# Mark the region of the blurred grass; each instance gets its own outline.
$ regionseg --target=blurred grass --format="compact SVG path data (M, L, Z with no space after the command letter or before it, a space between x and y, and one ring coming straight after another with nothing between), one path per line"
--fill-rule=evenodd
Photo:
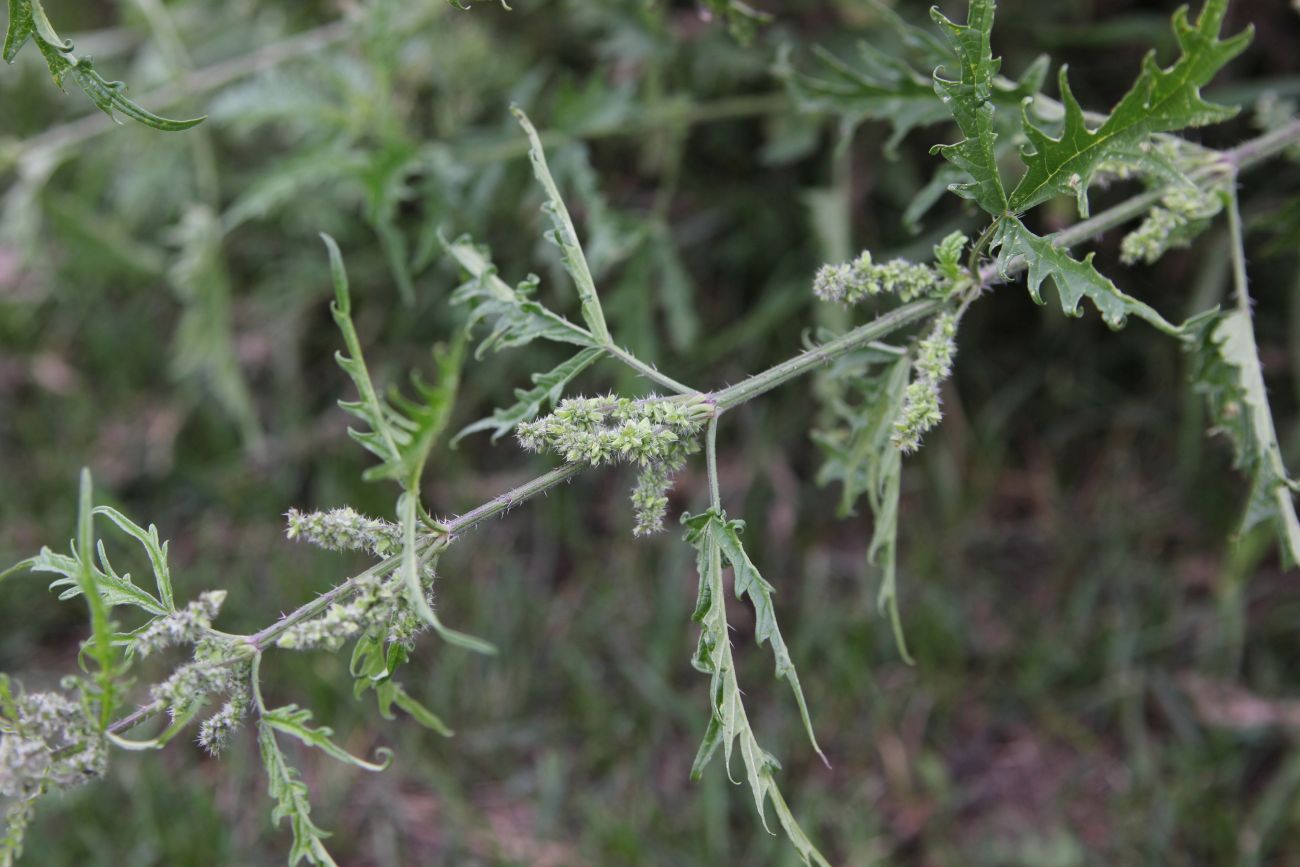
M808 753L794 708L752 643L750 613L729 611L751 713L797 814L843 865L1300 865L1300 753L1293 749L1300 591L1262 538L1228 545L1244 492L1221 445L1207 439L1176 346L1032 307L1013 285L976 304L965 327L945 425L904 475L902 607L916 668L903 666L874 604L876 576L863 569L870 518L834 519L836 492L813 487L812 389L789 387L728 415L720 440L723 493L730 513L747 519L754 559L772 583L831 770ZM178 254L168 233L194 198L186 142L124 127L83 146L23 206L23 178L12 178L0 258L0 559L7 564L70 534L76 467L89 464L105 494L171 539L178 594L228 588L224 630L251 631L329 586L358 564L284 541L278 517L292 506L388 509L389 493L357 481L366 460L345 436L319 230L337 234L350 258L362 337L386 377L426 362L428 345L458 325L445 300L456 280L440 266L415 274L416 307L403 309L361 184L318 183L227 232L221 246L232 289L229 333L267 439L252 453L208 383L169 372L174 327L185 308L166 278ZM694 565L676 533L634 542L625 497L631 478L596 472L472 534L446 556L438 595L444 619L501 647L493 660L423 640L407 684L459 732L448 741L355 703L340 658L279 654L265 665L268 699L310 705L356 753L390 743L400 761L372 777L295 752L341 865L793 864L791 851L756 824L748 798L715 765L698 785L687 774L706 719L705 680L692 670ZM838 16L871 33L856 4L794 8L749 51L676 5L655 11L634 2L440 13L408 38L309 62L212 98L244 109L271 91L308 107L251 128L230 108L212 120L225 208L291 172L293 156L334 137L377 161L405 139L455 145L415 175L392 219L415 251L430 224L489 240L508 280L541 270L549 298L570 298L537 236L536 198L523 160L480 156L522 153L503 106L521 100L541 127L581 136L583 122L688 97L700 102L776 92L766 69L772 43L842 39ZM898 164L879 157L886 130L866 125L838 159L829 123L774 111L557 147L567 190L594 176L606 201L581 193L574 211L608 242L607 306L615 332L678 377L703 386L732 382L798 349L813 313L807 277L836 244L890 251L911 244L897 215L930 170L931 129L913 133ZM109 778L42 809L28 844L28 864L277 864L286 833L272 830L254 744L247 734L218 762L183 742L158 755L120 756ZM1072 64L1078 95L1099 104L1119 93L1171 4L1004 3L1002 50L1013 72L1048 47ZM69 668L84 627L76 607L55 605L33 576L0 584L0 666L37 688ZM1284 443L1296 454L1295 247L1251 248L1261 344ZM171 5L201 64L332 19L330 5L185 2ZM544 467L503 445L469 440L431 465L426 501L449 513L469 508ZM1098 253L1128 289L1175 315L1213 303L1224 287L1220 253L1212 238L1151 268L1119 271L1111 237ZM40 70L21 64L0 76L0 138L30 136L85 108L52 93ZM1297 73L1284 18L1266 4L1241 2L1234 17L1259 23L1259 42L1220 86L1242 90ZM490 358L470 369L457 422L472 422L554 357L540 350ZM1280 165L1246 181L1247 220L1266 228L1296 190L1297 170ZM138 89L166 80L146 31L125 6L123 72ZM679 479L673 507L696 509L705 496L698 467ZM88 30L117 23L104 9L67 9ZM639 232L671 241L621 256L619 243ZM1246 121L1203 133L1217 144L1249 134ZM929 225L944 229L969 219L950 201ZM601 368L586 387L637 386ZM399 107L387 115L366 100L384 88ZM848 216L848 240L833 238L835 209ZM821 222L798 203L820 192ZM361 128L377 117L401 131Z

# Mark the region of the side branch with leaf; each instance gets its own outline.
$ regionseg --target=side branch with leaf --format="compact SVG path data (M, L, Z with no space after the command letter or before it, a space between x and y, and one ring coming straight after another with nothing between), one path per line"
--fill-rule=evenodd
M820 479L841 485L840 512L849 515L863 495L875 520L867 555L881 570L879 599L907 659L898 593L898 528L902 467L942 418L941 388L953 372L962 317L985 293L1023 273L1032 300L1043 305L1042 286L1050 281L1066 314L1083 316L1085 299L1113 329L1135 317L1188 350L1193 378L1251 483L1242 529L1270 525L1287 564L1300 562L1300 523L1269 403L1252 320L1235 178L1300 140L1300 119L1224 153L1196 146L1175 133L1232 116L1234 109L1205 102L1198 90L1249 42L1249 32L1220 38L1227 0L1207 0L1193 25L1182 11L1172 21L1181 56L1165 69L1148 56L1133 87L1107 115L1084 112L1060 69L1058 102L1038 94L1048 66L1040 62L1014 81L1002 77L991 47L996 8L992 0L973 0L963 25L932 13L942 39L910 33L906 43L936 62L924 88L905 62L875 63L867 73L835 60L833 81L781 68L793 91L816 109L868 117L890 104L910 106L895 119L902 129L950 118L962 138L934 149L948 162L937 176L946 188L984 210L988 221L975 241L956 231L934 246L932 262L876 261L869 251L819 270L811 288L826 303L869 307L874 316L765 371L713 391L685 385L622 348L612 335L579 231L548 164L542 137L516 108L560 260L573 283L578 316L572 319L540 302L536 275L512 285L500 277L488 250L464 236L441 244L465 278L450 300L467 312L464 333L432 352L433 381L415 375L407 390L375 385L353 319L353 301L340 247L324 235L334 292L331 312L344 346L335 356L357 396L340 404L359 426L348 433L376 459L364 479L394 485L390 519L346 509L288 515L288 537L330 549L365 552L375 563L255 633L236 636L214 628L225 594L211 590L182 605L174 595L166 541L113 508L95 505L88 472L82 476L76 536L65 555L46 548L0 576L26 571L50 573L61 599L84 598L91 626L82 654L87 670L60 692L25 693L16 682L0 677L0 793L10 800L0 866L21 853L22 833L39 798L104 774L111 749L157 750L197 720L202 746L219 754L246 719L253 719L275 820L289 819L291 863L334 864L301 777L280 747L285 736L366 771L381 772L392 756L384 749L373 760L350 755L298 704L271 705L262 694L261 665L274 650L350 652L356 695L373 692L382 717L402 711L432 731L450 737L452 727L394 677L427 631L462 649L491 655L494 645L446 626L433 598L440 556L472 529L592 468L625 463L637 471L631 496L637 536L662 529L674 476L702 449L710 500L705 511L681 516L686 542L695 550L698 588L692 619L700 630L692 665L709 678L706 729L690 773L698 778L720 750L730 778L735 754L763 826L770 829L768 807L804 864L829 864L778 788L779 760L761 746L746 708L727 616L727 593L753 607L756 643L772 653L774 676L787 685L812 750L825 761L799 675L775 613L778 581L765 578L744 546L744 522L727 515L717 469L716 434L725 413L809 373L827 374L830 425L814 435L826 455ZM515 401L457 433L515 434L521 448L556 456L560 466L457 517L436 517L422 499L424 473L452 418L468 340L478 335L476 357L541 341L564 344L571 355L514 390ZM1092 255L1071 252L1097 235L1142 217L1125 246L1135 260L1156 257L1223 214L1233 248L1235 304L1175 323L1098 271ZM100 105L165 129L180 126L121 105L119 88L95 91L93 69L55 35L36 0L11 0L6 59L33 38L59 81L71 71ZM666 394L566 396L573 381L611 358ZM132 539L145 553L154 578L152 590L113 568L96 526ZM188 654L167 679L149 687L127 715L135 659L176 647ZM1087 192L1104 178L1139 177L1149 190L1090 217ZM1082 222L1054 234L1037 235L1030 211L1061 195L1074 198ZM166 713L171 719L151 739L131 740L127 733ZM714 4L736 28L753 23L741 3ZM145 621L129 631L112 619L117 608L135 608ZM1018 159L1021 176L1007 184L1003 172Z

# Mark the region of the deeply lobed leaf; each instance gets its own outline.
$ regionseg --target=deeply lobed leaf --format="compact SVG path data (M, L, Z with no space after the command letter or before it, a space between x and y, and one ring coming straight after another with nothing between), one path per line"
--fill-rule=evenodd
M1175 12L1172 25L1181 54L1169 68L1160 68L1152 51L1145 56L1138 79L1101 124L1094 129L1089 127L1082 109L1070 90L1065 66L1059 70L1059 85L1064 114L1062 133L1055 139L1025 116L1024 130L1027 142L1021 153L1027 170L1011 194L1009 206L1020 213L1064 192L1076 195L1080 214L1088 216L1088 184L1104 160L1123 154L1153 133L1173 131L1222 121L1236 115L1237 108L1209 103L1201 97L1200 90L1221 68L1245 49L1254 33L1250 27L1224 41L1219 38L1228 0L1207 0L1194 26L1189 23L1185 5Z
M533 389L515 389L516 404L495 410L492 415L470 424L457 433L453 443L472 433L484 430L492 430L493 441L514 430L520 423L533 420L541 411L544 404L549 404L552 408L558 403L567 384L602 356L603 350L591 346L580 351L548 372L531 374Z
M336 361L356 385L361 399L353 402L339 401L343 409L366 423L368 430L348 430L351 437L380 459L381 464L366 471L365 480L392 479L408 491L416 490L428 456L447 425L454 403L463 355L463 342L457 341L451 348L435 347L434 354L439 374L436 385L425 384L418 376L411 377L417 399L407 398L394 388L386 399L379 395L370 377L351 315L351 304L347 276L337 244L328 235L323 235L329 254L336 297L330 309L344 339L347 354L336 353Z
M1300 563L1300 525L1294 503L1295 484L1287 473L1272 417L1249 312L1234 310L1224 313L1212 313L1196 318L1186 326L1193 337L1190 350L1193 354L1193 384L1206 398L1214 431L1225 434L1232 445L1237 468L1247 475L1251 484L1241 528L1242 534L1260 525L1273 525L1285 563L1290 567Z
M62 88L68 73L94 104L112 118L120 114L147 126L163 131L182 131L201 123L205 117L182 120L169 119L150 112L126 96L124 82L106 80L94 67L90 58L75 56L71 41L60 38L47 17L40 0L8 0L9 22L4 41L2 55L6 62L14 62L19 51L30 39L41 53L56 84Z
M952 185L949 189L961 197L974 200L987 212L996 215L1006 212L1007 198L998 169L996 143L998 135L994 128L993 82L1002 61L992 58L990 38L995 10L994 0L971 0L966 25L957 25L934 8L930 15L940 26L957 56L961 72L958 79L945 79L937 69L934 74L934 90L947 106L965 138L956 144L935 146L933 150L971 176L971 181Z
M731 651L722 573L724 558L733 565L737 576L733 585L738 596L749 594L756 611L756 636L763 635L771 642L779 672L788 656L771 611L770 587L760 578L740 546L736 524L714 509L699 515L683 515L687 541L696 548L699 589L692 619L702 627L692 666L710 675L711 718L692 768L692 778L698 779L720 745L723 749L725 763L730 776L731 757L737 742L757 812L766 826L765 803L770 800L784 832L805 863L830 867L795 819L778 788L773 775L781 764L758 744L746 714ZM801 692L796 678L790 681L808 723Z
M1150 306L1120 291L1111 280L1096 270L1091 252L1082 260L1074 259L1065 248L1056 246L1050 237L1040 237L1029 231L1019 219L1007 215L999 222L992 244L998 251L997 265L1001 273L1007 274L1014 259L1022 258L1027 266L1027 285L1035 302L1042 305L1041 284L1050 277L1056 287L1063 311L1069 316L1082 316L1080 303L1085 296L1094 304L1110 328L1122 328L1129 315L1135 315L1171 336L1182 337L1182 329L1170 323Z

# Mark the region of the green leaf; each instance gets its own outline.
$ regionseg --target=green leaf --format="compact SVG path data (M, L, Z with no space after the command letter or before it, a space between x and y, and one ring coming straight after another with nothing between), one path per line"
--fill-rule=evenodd
M115 509L107 506L96 506L93 513L106 517L120 529L138 541L145 550L153 570L158 591L158 599L170 611L174 611L175 607L168 560L168 543L160 539L157 527L151 523L146 530Z
M169 612L159 601L146 591L134 584L129 573L120 575L113 571L99 545L100 554L107 571L92 565L100 595L109 606L130 605L138 607L156 616L164 616ZM48 589L61 591L58 598L63 601L81 596L83 591L78 576L82 564L75 545L72 550L72 556L56 553L45 547L34 557L25 562L32 571L54 573L64 576L51 582Z
M453 732L443 720L407 693L403 687L392 679L393 671L407 660L407 649L399 643L388 644L386 649L386 632L373 629L359 638L354 648L350 668L354 680L354 696L360 698L364 692L373 689L376 693L378 709L384 719L394 719L393 708L394 703L422 725L444 736L453 736Z
M1082 109L1069 88L1066 67L1060 68L1059 83L1065 114L1061 136L1054 138L1031 122L1026 113L1023 129L1028 140L1021 154L1027 169L1011 195L1010 208L1020 213L1063 192L1076 195L1080 214L1088 215L1087 188L1099 165L1113 154L1130 149L1149 135L1220 122L1234 116L1239 109L1206 102L1199 91L1220 69L1247 47L1254 31L1249 27L1227 40L1218 39L1228 0L1207 0L1194 26L1189 24L1185 5L1173 14L1173 28L1181 53L1173 65L1163 69L1156 63L1154 50L1145 56L1138 79L1096 130L1088 127Z
M237 351L232 300L232 285L224 254L225 232L218 214L206 205L195 204L187 207L172 236L178 250L168 270L168 278L182 305L182 313L173 338L172 370L177 377L197 379L212 392L220 405L238 425L247 443L254 447L263 440L256 409Z
M752 7L741 0L702 0L702 6L725 20L733 37L742 44L748 44L753 38L757 27L770 21L772 17L767 13Z
M497 649L489 642L444 626L426 596L427 589L420 577L425 571L431 577L435 574L436 558L423 569L416 543L416 529L418 522L417 508L418 504L414 493L406 492L399 500L399 510L403 534L403 548L400 568L410 604L420 618L434 629L442 639L454 645L485 655L496 655Z
M381 713L387 718L391 718L391 707L394 703L420 724L444 736L451 737L454 733L441 718L407 693L401 685L391 680L377 686Z
M1290 479L1283 461L1267 394L1249 312L1234 310L1226 313L1202 315L1185 326L1194 335L1190 349L1194 354L1193 379L1196 389L1206 396L1214 431L1226 434L1233 447L1236 467L1250 478L1251 486L1241 528L1243 534L1261 524L1273 524L1285 562L1290 568L1300 563L1300 526L1293 498L1294 483Z
M455 290L451 297L451 304L466 304L471 308L465 331L470 334L480 322L489 322L492 330L480 343L475 354L480 358L488 351L521 346L538 339L574 344L585 347L596 347L598 343L589 331L548 310L533 298L538 282L537 278L532 276L514 289L499 278L486 248L474 244L465 236L452 243L443 242L447 251L469 275L470 279Z
M332 742L332 729L323 726L314 728L308 724L312 717L311 711L292 704L263 712L261 716L262 725L296 738L306 745L320 750L341 762L374 772L384 771L391 763L392 753L384 747L376 752L382 760L378 763L369 762L353 755Z
M12 63L16 59L17 53L35 32L35 23L32 0L8 0L8 25L3 45L3 59L8 63Z
M415 293L407 241L397 224L398 210L411 195L407 179L418 170L425 157L412 143L405 141L392 141L372 152L358 176L366 191L368 201L367 216L380 242L403 302L409 306L415 303Z
M777 624L772 595L775 591L762 577L744 550L739 534L744 530L744 522L739 520L730 521L720 518L715 522L714 531L723 556L733 569L733 589L738 600L748 596L755 613L755 638L757 645L769 642L775 661L775 677L787 680L794 694L809 741L823 762L830 765L816 740L806 702L794 664Z
M161 131L179 131L191 128L207 118L201 117L184 120L173 120L153 114L125 96L126 85L119 81L108 81L96 71L90 58L80 58L73 54L73 44L59 36L48 19L40 0L8 0L9 22L2 51L5 62L13 62L19 50L31 39L44 58L50 73L56 84L61 88L68 73L96 106L114 119L116 113Z
M125 96L126 86L122 81L108 81L94 68L90 58L73 58L69 55L62 55L75 61L70 66L75 81L96 106L111 118L115 119L115 113L120 114L146 126L162 131L175 132L187 130L203 122L206 116L180 120L171 119L154 114ZM44 52L48 61L51 54Z
M856 63L846 62L821 46L814 46L812 52L817 64L814 71L805 72L795 68L791 61L789 47L783 45L773 71L803 111L834 112L855 123L867 118L888 121L893 128L885 149L892 155L903 138L914 128L944 121L950 118L949 110L935 95L933 82L929 74L920 72L907 62L864 41L859 43ZM929 68L940 65L947 53L940 50Z
M1064 248L1056 246L1051 236L1041 237L1033 234L1016 218L1008 216L999 222L992 244L998 251L997 266L1002 274L1008 273L1015 258L1023 258L1027 266L1027 283L1032 299L1040 305L1045 303L1041 295L1041 284L1050 277L1057 289L1063 311L1069 316L1082 316L1080 302L1085 297L1092 301L1108 326L1114 329L1123 327L1129 315L1135 315L1168 335L1184 339L1183 330L1169 322L1150 306L1120 291L1110 279L1100 274L1093 264L1093 254L1089 253L1083 260L1074 259Z
M951 191L962 197L974 200L986 211L998 216L1007 210L1007 199L998 169L996 142L998 136L994 128L993 81L1002 61L992 58L990 41L995 9L994 0L970 0L967 25L959 25L949 20L933 7L930 16L939 24L958 58L960 77L954 80L944 78L936 68L934 75L934 90L948 107L965 138L956 144L935 146L931 152L938 153L971 176L971 182L951 185Z
M599 344L611 344L611 340L592 276L571 218L548 168L544 150L537 132L523 111L517 106L512 106L511 110L524 130L530 143L529 155L536 177L543 187L548 199L542 210L550 217L554 228L546 236L559 247L566 269L574 281L580 300L582 316L592 336Z
M343 409L366 423L369 430L348 430L351 437L380 459L381 465L367 470L363 477L367 480L393 479L407 491L417 490L427 458L446 426L453 408L463 356L463 342L458 340L450 349L438 346L433 349L439 373L437 384L430 387L414 374L412 379L417 399L409 399L394 389L386 399L379 396L370 377L351 315L351 304L346 273L337 244L328 235L321 235L328 247L336 296L330 310L344 338L347 354L336 353L336 361L356 384L361 400L353 402L339 401Z
M202 702L193 704L186 708L173 708L172 718L167 728L153 738L145 740L138 740L130 739L108 732L107 737L115 746L128 751L146 751L160 749L185 730L202 707Z
M718 747L723 747L725 765L730 776L731 755L737 743L757 812L766 827L765 803L770 800L783 829L804 863L829 867L828 862L811 842L789 809L776 784L773 774L781 764L758 744L746 714L732 656L727 619L722 567L725 547L744 564L748 562L742 551L737 554L738 540L730 541L726 517L714 509L698 515L683 515L687 541L697 550L697 567L700 581L697 602L692 618L702 628L692 665L710 676L711 718L692 768L692 779L699 779ZM750 578L744 591L766 595L755 584L763 582L749 564ZM751 594L757 612L758 600ZM772 642L775 651L778 639ZM737 581L737 596L741 592Z
M491 429L493 441L514 430L517 425L536 417L547 402L553 407L562 397L564 389L570 381L602 356L603 350L595 347L584 349L546 373L533 373L531 379L534 387L528 390L515 389L516 404L495 410L492 415L470 424L456 434L453 444L471 433Z
M319 867L337 867L322 841L330 835L312 822L309 793L297 770L288 764L276 740L274 727L263 720L258 727L258 741L262 762L268 778L268 791L276 803L272 813L272 822L276 825L288 817L294 841L287 861L291 867L305 860Z
M913 661L907 649L898 605L896 560L899 500L903 455L892 443L894 424L905 403L905 394L911 375L911 358L906 354L888 355L874 349L871 354L846 357L842 366L832 367L831 376L860 394L855 404L836 397L830 405L840 425L813 436L827 456L818 478L819 483L838 481L843 485L839 510L842 517L851 514L855 503L865 493L874 519L872 536L868 548L868 561L882 570L877 602L879 609L888 614L899 655L910 665Z

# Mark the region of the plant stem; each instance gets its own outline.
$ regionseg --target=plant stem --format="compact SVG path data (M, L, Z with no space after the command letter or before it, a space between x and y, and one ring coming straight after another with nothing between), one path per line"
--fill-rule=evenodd
M1249 316L1251 312L1251 302L1249 291L1244 249L1244 236L1235 185L1225 196L1231 260L1233 275L1233 282L1237 306L1239 310Z
M717 467L716 446L716 435L719 415L715 415L709 422L706 435L706 463L711 507L716 511L721 512L720 490Z
M1238 168L1245 168L1263 161L1279 153L1300 140L1300 116L1274 130L1221 153L1221 160Z
M871 322L855 328L841 336L733 385L712 393L719 414L735 406L746 402L790 380L801 376L841 355L918 321L938 311L944 303L935 299L913 302L890 311Z
M694 395L699 393L697 389L692 388L664 374L611 342L606 344L602 347L608 354L622 362L643 376L661 385L670 390L683 395Z
M750 400L848 352L916 322L943 308L943 301L927 300L909 303L820 346L710 395L717 405L706 435L706 457L709 469L711 505L720 507L716 465L716 417L726 410ZM449 540L579 474L586 465L570 462L494 498L455 519L445 522L446 532L426 536L425 552ZM400 565L400 555L385 560L340 584L243 641L254 654L296 623L306 620L353 591L359 581L389 572ZM1300 119L1221 154L1218 164L1193 173L1193 179L1206 179L1218 172L1253 167L1300 140ZM1164 195L1159 189L1138 195L1058 233L1053 241L1064 248L1082 242L1141 214ZM667 387L687 393L696 392L649 367L618 347L606 346L611 354ZM166 710L160 703L146 705L113 723L107 730L116 735ZM1234 204L1229 210L1229 228L1239 235L1241 223ZM980 272L986 285L999 277L997 270L990 267ZM1007 271L1015 273L1026 265L1023 260L1011 263Z
M579 463L568 463L490 500L476 508L455 519L445 522L450 535L454 536L469 530L486 520L503 513L516 505L548 490L558 484L574 477L586 466Z

